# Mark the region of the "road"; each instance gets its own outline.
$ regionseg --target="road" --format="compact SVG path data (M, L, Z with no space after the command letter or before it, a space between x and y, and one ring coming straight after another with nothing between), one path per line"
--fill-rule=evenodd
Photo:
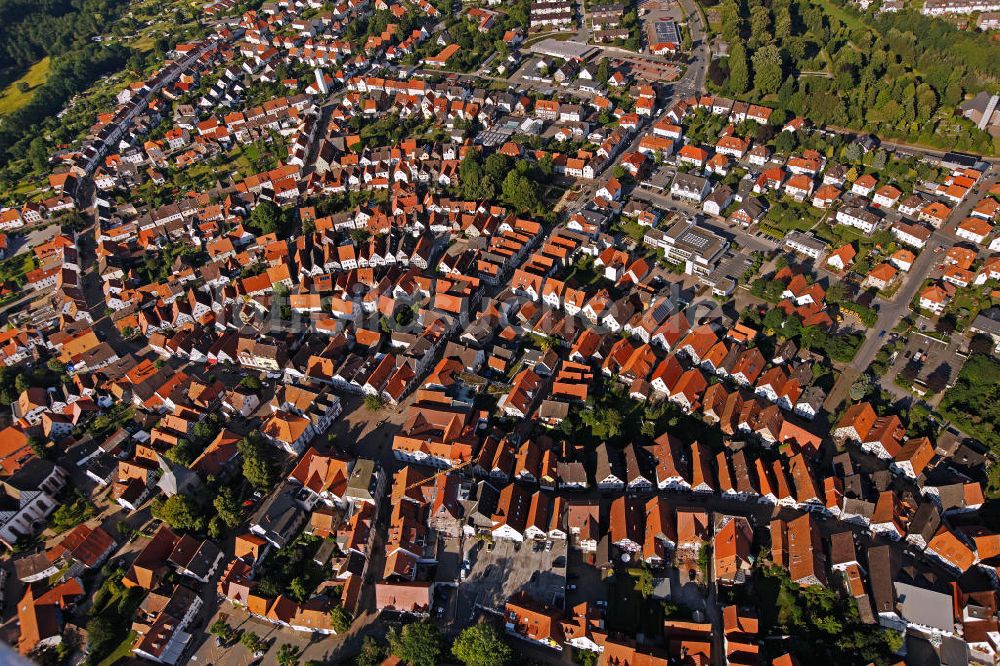
M1000 179L1000 174L991 168L963 201L955 207L945 224L933 233L906 276L905 281L892 300L879 302L879 315L875 326L866 331L866 336L853 359L844 369L828 395L824 405L827 411L833 413L848 396L851 386L869 366L884 343L885 336L909 311L910 304L932 269L939 250L951 246L959 240L955 235L955 230L960 222L965 219L984 194Z
M705 90L705 79L711 58L711 51L705 40L705 27L701 13L695 3L691 0L680 0L680 4L688 19L687 25L691 35L692 47L692 56L685 75L675 84L675 96L684 97L696 94L701 95Z

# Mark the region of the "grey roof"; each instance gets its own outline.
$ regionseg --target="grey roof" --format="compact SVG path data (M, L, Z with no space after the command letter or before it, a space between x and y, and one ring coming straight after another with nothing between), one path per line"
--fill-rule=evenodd
M911 520L908 526L908 535L920 535L926 544L936 533L941 522L940 512L935 504L930 501L925 501L918 508Z
M295 535L305 517L304 511L295 500L293 495L288 488L283 488L261 505L251 521L252 530L266 539L275 546L280 548L287 544Z
M192 494L201 488L202 484L200 479L196 473L182 466L174 464L162 456L158 456L160 467L162 474L156 485L168 496L180 494Z
M819 251L825 250L826 243L810 233L804 233L796 230L792 230L785 236L784 243L787 246L793 243L805 247Z
M373 501L375 488L378 481L378 473L375 466L375 462L369 459L359 458L355 461L350 473L347 488L345 492L345 496L350 498Z
M971 327L974 332L981 332L993 336L1000 337L1000 309L994 307L984 311L977 316L973 321Z
M953 632L955 628L951 600L949 595L901 582L895 582L895 589L899 611L902 617L910 623L938 629L945 632Z

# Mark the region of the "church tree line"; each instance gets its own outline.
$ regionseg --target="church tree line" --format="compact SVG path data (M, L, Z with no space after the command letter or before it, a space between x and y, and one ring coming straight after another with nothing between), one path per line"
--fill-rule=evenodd
M875 19L829 0L824 4L798 0L721 0L717 6L721 36L729 45L729 57L713 61L709 70L709 83L718 92L742 99L759 101L791 115L803 116L818 124L873 132L883 137L933 146L988 153L994 152L992 138L963 117L955 108L968 95L995 84L1000 68L1000 48L981 35L961 33L941 21L930 20L912 11L884 14Z

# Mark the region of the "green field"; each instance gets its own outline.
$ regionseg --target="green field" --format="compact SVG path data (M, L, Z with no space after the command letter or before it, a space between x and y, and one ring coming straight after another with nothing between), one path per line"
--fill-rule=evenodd
M51 58L47 56L31 66L23 76L10 84L0 94L0 115L8 114L18 110L28 103L33 95L36 88L46 82L51 66ZM22 93L18 88L19 83L27 83L29 87L27 91Z

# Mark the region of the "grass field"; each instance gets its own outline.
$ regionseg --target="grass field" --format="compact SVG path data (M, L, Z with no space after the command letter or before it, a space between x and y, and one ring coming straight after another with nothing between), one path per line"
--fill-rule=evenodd
M51 67L51 59L47 56L31 66L23 76L10 84L0 94L0 115L8 114L18 110L28 103L33 95L35 89L46 81ZM19 83L27 83L29 87L27 91L22 93L18 88Z

